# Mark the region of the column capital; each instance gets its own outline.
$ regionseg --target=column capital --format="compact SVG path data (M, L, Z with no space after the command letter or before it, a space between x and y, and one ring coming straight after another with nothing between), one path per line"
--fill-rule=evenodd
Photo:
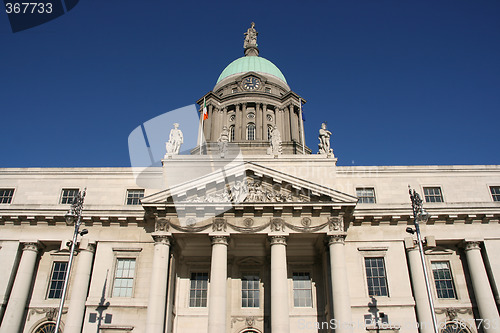
M331 245L340 243L341 244L345 244L345 242L346 234L344 233L341 234L331 235L328 236L328 244Z
M155 243L155 246L160 244L167 245L171 245L171 234L169 233L160 232L156 232L152 234L151 235Z
M280 235L274 235L269 237L271 247L273 245L279 244L286 245L287 245L286 238L286 236Z
M480 250L480 246L481 242L476 240L477 241L464 241L465 247L465 251L476 250Z
M39 243L35 241L25 241L27 242L22 242L23 247L22 249L23 253L25 251L31 251L38 252L38 251L40 248Z
M219 244L226 245L227 247L229 240L229 236L215 235L217 236L210 236L212 244L212 245Z

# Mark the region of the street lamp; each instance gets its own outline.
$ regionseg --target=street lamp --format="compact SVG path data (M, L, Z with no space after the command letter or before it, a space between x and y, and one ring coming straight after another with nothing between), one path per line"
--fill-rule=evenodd
M54 332L59 333L60 323L68 285L69 277L74 256L75 248L77 241L77 237L78 235L82 236L88 233L88 229L79 230L81 223L81 216L83 208L84 199L86 192L85 188L82 193L80 190L74 198L73 202L69 210L65 216L65 221L68 226L74 225L74 232L72 241L68 242L70 246L70 255L68 263L65 274L65 277L61 299Z
M409 185L409 194L411 198L415 230L410 227L406 228L406 232L412 234L416 233L417 237L417 242L419 251L424 274L424 278L426 286L427 293L434 331L436 333L438 333L437 321L436 319L433 300L430 287L430 283L428 277L427 269L425 263L423 245L423 241L421 235L419 223L421 222L426 223L428 220L430 215L423 207L423 202L419 195L414 189L413 192Z

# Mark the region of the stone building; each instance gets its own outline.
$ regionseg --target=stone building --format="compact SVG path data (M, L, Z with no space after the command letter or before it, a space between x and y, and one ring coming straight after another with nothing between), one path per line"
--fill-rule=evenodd
M170 151L160 165L144 172L151 179L170 179L168 186L139 187L134 168L0 168L0 333L41 333L53 330L62 292L73 228L65 223L65 216L77 192L87 188L81 224L89 233L79 237L61 324L64 333L91 332L177 333L202 332L260 333L309 332L433 332L423 270L414 236L405 230L414 226L408 185L420 192L430 218L420 226L426 239L425 261L440 332L500 332L499 312L500 262L494 255L500 253L500 166L339 166L329 144L330 133L323 125L318 152L305 146L301 107L306 100L291 90L283 74L273 63L259 56L254 25L245 33L245 56L232 62L222 72L214 88L198 101L206 144L183 156Z

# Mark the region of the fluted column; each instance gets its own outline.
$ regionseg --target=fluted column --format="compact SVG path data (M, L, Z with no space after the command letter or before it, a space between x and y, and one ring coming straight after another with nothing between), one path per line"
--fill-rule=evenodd
M164 327L166 306L168 273L169 254L170 248L170 233L160 231L152 234L152 236L155 242L150 286L146 321L146 328L145 332L152 333L164 333Z
M290 333L289 312L289 302L288 297L289 293L289 289L287 277L286 239L286 236L273 236L270 238L271 252L271 331L274 333Z
M215 333L226 332L226 305L227 273L227 258L228 236L212 236L212 255L211 262L210 285L208 304L208 333Z
M227 126L229 129L228 119L227 114L228 116L228 108L227 106L222 109L223 110L222 117L222 124L221 131L223 126Z
M414 244L413 239L409 239L404 243L409 244L406 249L410 271L413 294L415 301L415 307L418 320L420 324L420 333L434 333L433 324L432 326L433 321L428 298L426 286L424 278L424 273L418 247Z
M12 333L21 331L23 319L31 285L38 254L38 242L27 242L23 244L22 253L17 272L8 302L0 329L0 333Z
M242 105L242 109L240 121L241 121L241 125L240 140L246 140L246 128L247 120L246 122L247 108L247 103L243 103Z
M352 332L352 318L350 300L349 287L346 268L345 255L345 234L337 234L328 237L328 241L330 260L332 297L333 301L333 316L337 327L335 331L337 333Z
M82 239L79 246L80 252L78 256L78 262L71 286L71 298L69 302L68 311L65 322L64 333L80 333L82 329L85 312L85 303L87 299L93 260L95 249L95 244L90 244L87 239Z
M480 250L480 242L476 241L466 241L465 245L465 249L469 271L476 300L480 317L484 322L483 328L485 332L498 332L498 324L500 323L500 319L491 288L488 282L489 281Z

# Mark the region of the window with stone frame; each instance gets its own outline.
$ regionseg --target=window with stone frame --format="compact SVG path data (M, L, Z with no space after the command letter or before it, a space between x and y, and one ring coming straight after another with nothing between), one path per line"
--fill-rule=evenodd
M133 289L135 274L136 262L136 258L116 258L116 265L113 283L113 288L112 297L132 297L133 293Z
M424 192L425 202L443 202L442 192L440 187L425 187L423 188Z
M142 189L130 189L128 190L127 191L127 195L126 204L129 205L139 205L141 204L141 200L144 196L144 190Z
M66 273L68 263L64 261L57 261L53 263L52 268L51 277L47 294L48 299L61 299Z
M490 190L492 197L493 201L500 201L500 186L490 186Z
M230 133L229 137L229 141L232 142L234 142L235 138L235 126L233 125L231 125L229 129L229 133Z
M79 189L63 189L62 191L60 204L72 204L74 201L79 192Z
M255 140L255 132L256 128L254 123L249 123L247 126L247 140Z
M260 305L260 279L258 273L243 273L241 280L242 285L241 290L242 294L241 299L242 297L242 307L247 308L258 308Z
M431 264L436 290L437 296L438 298L447 299L455 299L456 295L453 278L451 270L449 261L432 261Z
M208 278L209 276L207 272L191 272L190 286L189 305L191 307L207 307Z
M359 203L376 203L375 193L374 188L370 187L359 187L361 188L356 188L356 195L359 199Z
M293 285L294 307L312 307L312 283L311 276L309 272L293 272L292 277L293 281Z
M365 257L364 259L367 282L368 288L368 294L371 298L371 296L388 296L388 289L384 258L382 257Z
M0 204L10 204L12 201L13 196L14 192L14 189L0 189Z

